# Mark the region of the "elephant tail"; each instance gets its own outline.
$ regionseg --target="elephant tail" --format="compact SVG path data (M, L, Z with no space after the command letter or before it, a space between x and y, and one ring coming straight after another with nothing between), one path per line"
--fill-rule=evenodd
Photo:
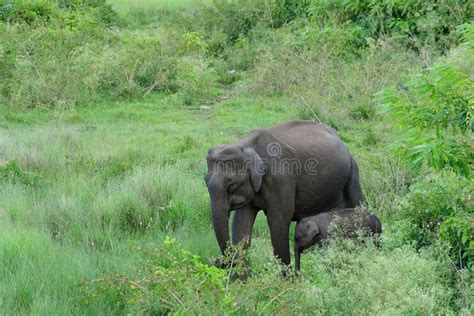
M352 208L363 205L365 201L365 198L360 183L358 163L351 157L351 168L350 175L346 183L343 191L345 202L347 208Z

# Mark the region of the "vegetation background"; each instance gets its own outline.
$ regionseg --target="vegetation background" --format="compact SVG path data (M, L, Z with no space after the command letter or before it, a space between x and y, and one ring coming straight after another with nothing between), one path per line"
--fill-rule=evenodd
M2 314L64 315L69 314L307 314L474 314L474 207L473 203L474 33L472 1L454 0L425 1L273 0L141 1L113 0L0 0L0 267L0 309ZM255 128L265 127L290 119L310 119L335 127L360 165L362 182L369 208L381 218L384 228L380 248L341 239L303 255L301 278L283 278L273 257L264 214L258 216L249 256L252 273L247 283L230 282L232 271L219 269L212 264L219 254L210 221L208 195L203 181L206 149L217 143L232 142Z

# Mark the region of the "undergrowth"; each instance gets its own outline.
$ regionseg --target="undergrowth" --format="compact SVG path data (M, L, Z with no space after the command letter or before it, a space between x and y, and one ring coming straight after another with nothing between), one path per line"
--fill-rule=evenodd
M473 75L473 45L472 4L468 1L361 1L231 0L168 2L91 1L87 0L61 1L0 0L0 266L0 311L6 314L189 314L473 314L473 263L474 244L472 187ZM221 260L209 215L209 198L202 178L206 168L204 159L207 149L215 144L232 142L256 128L266 127L291 119L313 120L335 127L358 163L368 206L383 222L381 246L341 239L303 255L301 276L282 277L281 266L274 260L265 214L258 214L249 251L250 276L246 283L235 279L236 269L222 269L214 265Z

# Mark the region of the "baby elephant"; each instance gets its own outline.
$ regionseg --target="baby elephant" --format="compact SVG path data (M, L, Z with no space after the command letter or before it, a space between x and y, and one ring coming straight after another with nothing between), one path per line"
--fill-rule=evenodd
M321 245L322 241L328 238L330 234L329 230L331 223L335 217L339 217L343 225L342 226L345 236L352 238L356 237L356 230L359 228L366 228L370 235L378 235L382 233L381 221L374 215L356 211L353 207L346 209L339 209L321 213L317 215L303 218L297 223L295 231L295 259L296 271L300 271L300 253L311 246L315 244Z

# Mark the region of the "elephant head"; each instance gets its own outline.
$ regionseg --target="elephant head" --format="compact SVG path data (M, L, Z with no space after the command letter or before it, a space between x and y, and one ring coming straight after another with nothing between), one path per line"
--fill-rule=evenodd
M303 251L316 243L317 238L320 233L320 229L318 225L315 221L303 219L296 225L295 232L295 262L296 270L299 271L300 269L300 255Z
M223 255L229 241L229 226L228 224L230 211L241 208L247 205L251 202L255 195L260 190L265 172L265 164L254 148L235 144L230 145L218 145L210 149L207 156L208 171L205 177L205 181L209 192L213 225L217 240Z

